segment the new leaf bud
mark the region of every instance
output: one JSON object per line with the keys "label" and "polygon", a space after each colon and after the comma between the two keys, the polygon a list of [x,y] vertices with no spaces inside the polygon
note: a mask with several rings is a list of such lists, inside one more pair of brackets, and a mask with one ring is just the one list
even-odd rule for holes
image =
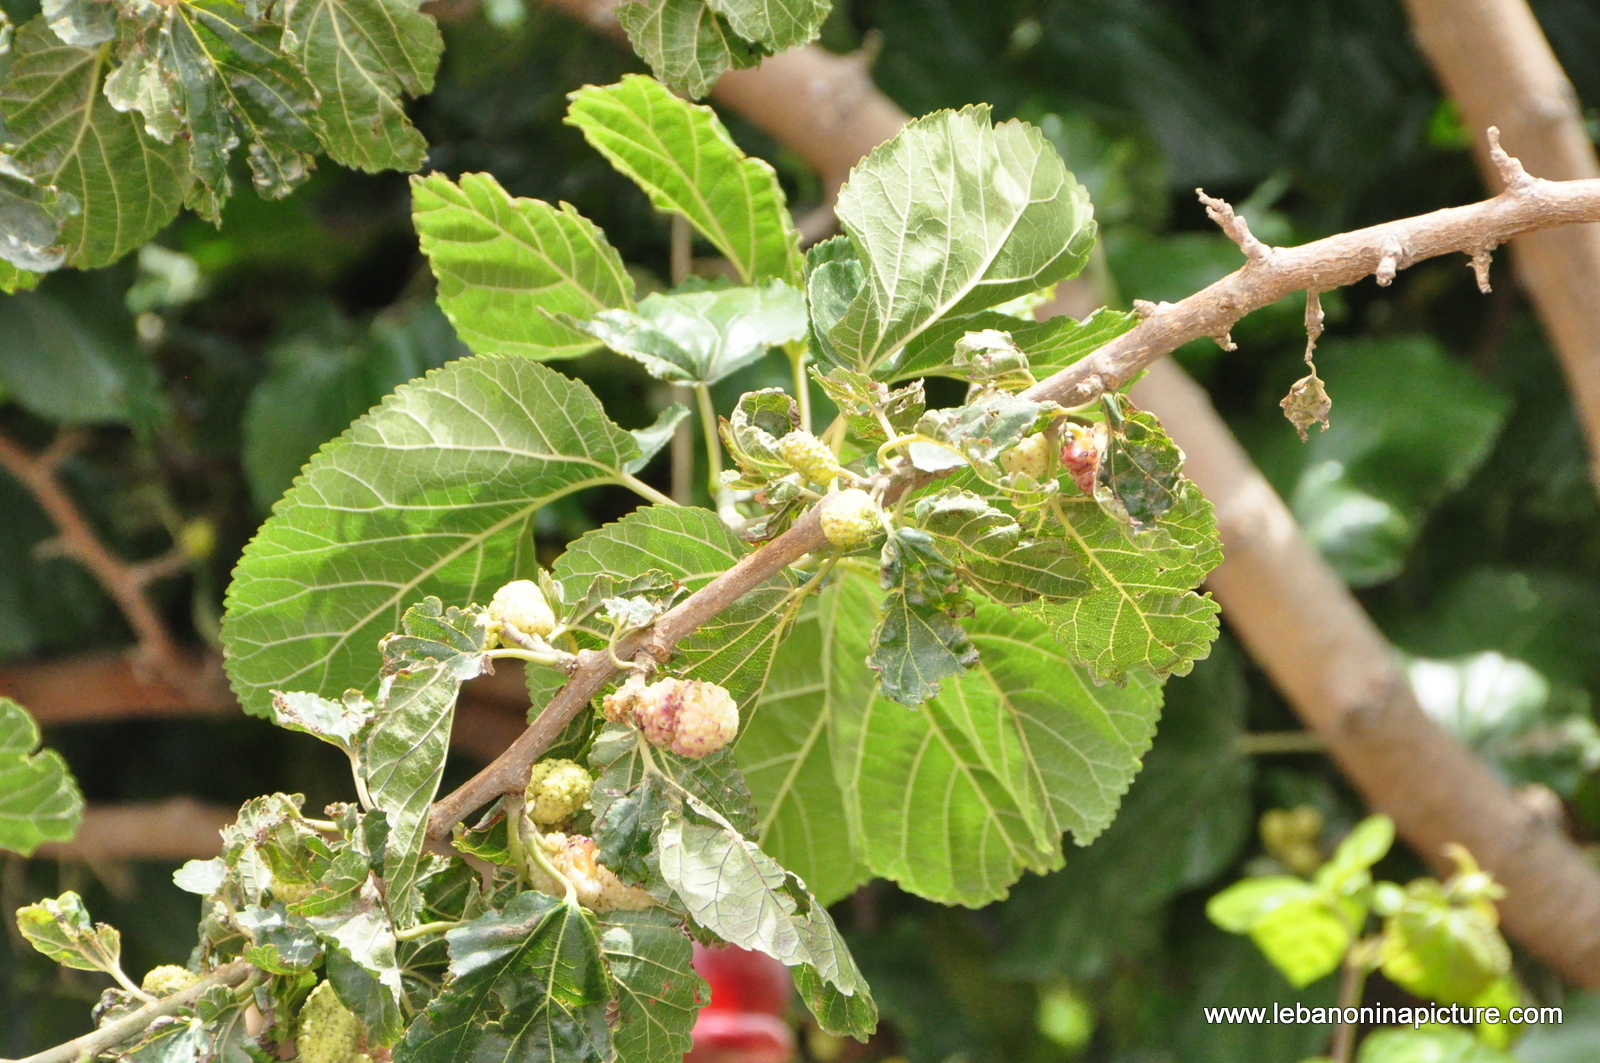
{"label": "new leaf bud", "polygon": [[824,497],[818,505],[822,530],[832,545],[846,549],[850,549],[864,545],[878,535],[882,528],[878,507],[864,490],[848,489]]}
{"label": "new leaf bud", "polygon": [[574,761],[558,758],[537,762],[532,768],[525,793],[525,807],[531,820],[542,827],[555,826],[567,820],[588,802],[594,781],[588,771]]}
{"label": "new leaf bud", "polygon": [[788,433],[779,440],[778,446],[779,452],[784,461],[809,481],[826,485],[839,476],[843,471],[831,449],[817,437],[808,432],[796,430]]}
{"label": "new leaf bud", "polygon": [[556,621],[554,613],[537,583],[525,579],[510,582],[497,590],[488,608],[489,615],[494,620],[518,630],[526,635],[543,638],[555,629]]}

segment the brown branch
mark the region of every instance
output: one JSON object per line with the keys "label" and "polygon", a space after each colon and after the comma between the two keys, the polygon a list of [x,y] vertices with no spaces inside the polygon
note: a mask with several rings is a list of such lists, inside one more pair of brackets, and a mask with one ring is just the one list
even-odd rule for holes
{"label": "brown branch", "polygon": [[244,982],[256,968],[240,959],[220,967],[188,988],[153,1002],[88,1034],[19,1060],[13,1063],[77,1063],[82,1060],[90,1060],[145,1031],[157,1020],[193,1006],[201,996],[217,985],[236,986]]}
{"label": "brown branch", "polygon": [[1390,815],[1411,847],[1444,876],[1455,869],[1443,852],[1448,843],[1464,844],[1508,891],[1501,908],[1506,930],[1523,945],[1577,984],[1600,988],[1600,874],[1555,826],[1518,801],[1484,764],[1448,735],[1421,709],[1392,649],[1346,586],[1303,535],[1289,511],[1241,448],[1200,387],[1169,360],[1162,360],[1133,388],[1134,401],[1156,413],[1187,456],[1185,471],[1214,505],[1226,560],[1207,581],[1231,627],[1372,807]]}
{"label": "brown branch", "polygon": [[61,464],[84,444],[85,437],[77,431],[61,433],[47,450],[34,456],[10,439],[0,435],[0,465],[30,492],[56,527],[60,552],[85,567],[117,606],[134,633],[143,662],[160,670],[175,666],[181,656],[173,636],[145,593],[147,583],[164,573],[160,563],[129,563],[115,556],[98,537],[75,502],[60,484],[57,474]]}
{"label": "brown branch", "polygon": [[1521,234],[1559,226],[1600,221],[1600,180],[1553,181],[1534,178],[1491,199],[1337,235],[1296,247],[1278,247],[1179,303],[1144,304],[1141,324],[1026,393],[1030,398],[1054,400],[1068,407],[1090,402],[1102,391],[1121,387],[1161,356],[1194,339],[1225,335],[1239,318],[1295,292],[1312,288],[1322,292],[1374,275],[1381,283],[1396,271],[1420,260],[1458,252],[1470,257]]}
{"label": "brown branch", "polygon": [[[1506,142],[1534,173],[1549,179],[1572,180],[1600,178],[1600,162],[1584,127],[1576,94],[1525,0],[1405,0],[1417,42],[1470,129],[1498,125]],[[1600,483],[1600,299],[1600,227],[1577,226],[1518,237],[1513,246],[1515,268],[1561,361],[1590,447],[1592,476]],[[1522,168],[1502,152],[1480,146],[1476,156],[1487,187],[1514,186],[1527,177]],[[1487,244],[1479,273],[1480,285],[1486,285]]]}

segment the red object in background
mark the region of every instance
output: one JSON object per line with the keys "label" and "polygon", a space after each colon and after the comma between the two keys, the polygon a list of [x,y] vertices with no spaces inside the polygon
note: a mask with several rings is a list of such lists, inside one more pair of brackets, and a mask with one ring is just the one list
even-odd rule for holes
{"label": "red object in background", "polygon": [[696,943],[694,948],[693,966],[711,987],[710,1001],[700,1012],[693,1030],[694,1046],[685,1057],[685,1063],[786,1063],[795,1056],[794,1033],[783,1020],[793,985],[787,967],[767,955],[730,946],[710,950]]}

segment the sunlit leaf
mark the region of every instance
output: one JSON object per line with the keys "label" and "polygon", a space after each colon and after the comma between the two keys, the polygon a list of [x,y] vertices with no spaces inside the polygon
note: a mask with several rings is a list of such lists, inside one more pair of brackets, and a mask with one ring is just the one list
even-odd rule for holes
{"label": "sunlit leaf", "polygon": [[83,815],[84,799],[62,756],[53,750],[40,750],[40,732],[32,716],[12,699],[0,697],[0,847],[29,857],[42,843],[68,841],[74,836]]}

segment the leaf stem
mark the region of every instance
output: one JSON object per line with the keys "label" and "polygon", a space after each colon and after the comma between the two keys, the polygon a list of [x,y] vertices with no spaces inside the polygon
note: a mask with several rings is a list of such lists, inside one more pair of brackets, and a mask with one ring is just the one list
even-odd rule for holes
{"label": "leaf stem", "polygon": [[421,924],[410,928],[394,931],[394,937],[396,941],[412,941],[431,934],[442,933],[467,925],[466,919],[458,921],[439,921]]}
{"label": "leaf stem", "polygon": [[709,493],[719,509],[725,490],[721,482],[722,462],[721,444],[718,436],[716,415],[709,387],[706,383],[695,383],[694,388],[707,453]]}
{"label": "leaf stem", "polygon": [[1330,1056],[1334,1063],[1351,1063],[1354,1051],[1357,1023],[1345,1021],[1344,1017],[1350,1009],[1359,1009],[1369,971],[1369,967],[1355,956],[1356,950],[1352,950],[1346,957],[1342,972],[1338,1002],[1341,1020],[1335,1031],[1330,1050]]}
{"label": "leaf stem", "polygon": [[548,654],[527,650],[505,647],[486,652],[485,657],[492,659],[514,659],[559,668],[570,655],[564,654],[557,651]]}
{"label": "leaf stem", "polygon": [[622,473],[619,478],[620,483],[653,503],[670,506],[678,506],[679,502],[639,479],[631,474]]}
{"label": "leaf stem", "polygon": [[796,400],[798,404],[802,430],[809,433],[812,425],[812,409],[807,366],[809,359],[808,347],[803,340],[785,346],[786,353],[790,359]]}

